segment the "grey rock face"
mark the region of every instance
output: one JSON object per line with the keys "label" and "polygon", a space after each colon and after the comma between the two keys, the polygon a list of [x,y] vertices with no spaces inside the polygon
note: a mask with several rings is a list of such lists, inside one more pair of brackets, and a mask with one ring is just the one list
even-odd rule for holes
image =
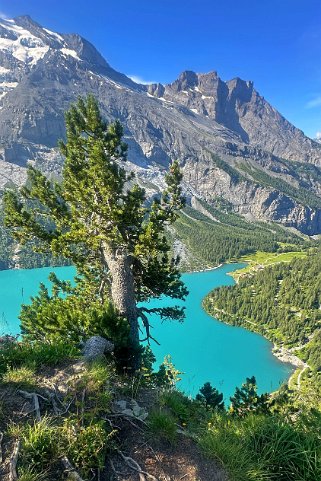
{"label": "grey rock face", "polygon": [[113,352],[114,348],[114,344],[106,339],[100,336],[93,336],[86,341],[83,348],[83,355],[86,360],[91,361],[96,360],[103,357],[104,354]]}
{"label": "grey rock face", "polygon": [[163,173],[171,160],[178,159],[183,169],[185,189],[189,196],[202,197],[209,201],[220,195],[234,206],[235,211],[258,220],[270,220],[295,227],[311,235],[321,232],[321,144],[308,138],[285,119],[254,89],[254,84],[237,78],[225,83],[215,71],[205,74],[188,71],[182,73],[177,80],[170,84],[139,85],[110,66],[90,43],[78,35],[60,34],[48,31],[28,17],[20,17],[14,20],[0,20],[0,191],[11,182],[19,185],[24,182],[26,167],[29,161],[53,177],[59,177],[63,161],[56,148],[57,140],[64,137],[64,112],[78,96],[91,92],[98,98],[104,116],[110,121],[118,118],[125,127],[125,141],[129,144],[128,168],[137,172],[140,178],[153,183],[155,188],[162,188]]}

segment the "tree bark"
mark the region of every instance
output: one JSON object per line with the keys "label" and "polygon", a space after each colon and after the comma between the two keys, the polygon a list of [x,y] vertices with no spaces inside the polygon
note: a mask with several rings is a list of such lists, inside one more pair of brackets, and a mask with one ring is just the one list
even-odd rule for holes
{"label": "tree bark", "polygon": [[119,314],[127,318],[130,327],[129,340],[134,352],[138,352],[133,358],[130,366],[136,371],[140,366],[140,357],[137,349],[139,346],[139,336],[138,313],[136,305],[134,276],[132,270],[132,263],[131,258],[126,249],[118,249],[114,251],[104,247],[103,252],[104,258],[111,276],[111,294],[113,303]]}

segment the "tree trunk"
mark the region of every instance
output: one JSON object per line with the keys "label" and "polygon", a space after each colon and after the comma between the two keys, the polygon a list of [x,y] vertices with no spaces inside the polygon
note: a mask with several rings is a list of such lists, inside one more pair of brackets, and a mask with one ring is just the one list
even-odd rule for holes
{"label": "tree trunk", "polygon": [[131,362],[131,367],[136,371],[140,366],[140,357],[137,349],[139,346],[139,335],[138,314],[136,304],[134,278],[132,270],[132,262],[130,257],[125,249],[118,249],[114,252],[107,248],[103,249],[104,258],[109,270],[111,277],[111,294],[113,303],[118,312],[127,319],[130,327],[129,339],[131,347],[135,353]]}

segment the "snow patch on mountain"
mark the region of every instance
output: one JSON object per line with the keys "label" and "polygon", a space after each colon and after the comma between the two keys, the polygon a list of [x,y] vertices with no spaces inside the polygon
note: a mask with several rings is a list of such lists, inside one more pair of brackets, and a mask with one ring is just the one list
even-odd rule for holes
{"label": "snow patch on mountain", "polygon": [[30,65],[34,65],[46,54],[49,49],[49,46],[45,44],[42,40],[33,35],[27,30],[15,24],[13,20],[2,20],[0,25],[3,29],[0,38],[0,50],[11,54],[14,58]]}
{"label": "snow patch on mountain", "polygon": [[67,48],[62,48],[61,50],[62,54],[66,56],[70,56],[76,59],[77,60],[81,61],[81,60],[75,51]]}
{"label": "snow patch on mountain", "polygon": [[64,40],[62,36],[57,33],[45,28],[42,29],[51,36],[55,37],[55,38],[64,43]]}

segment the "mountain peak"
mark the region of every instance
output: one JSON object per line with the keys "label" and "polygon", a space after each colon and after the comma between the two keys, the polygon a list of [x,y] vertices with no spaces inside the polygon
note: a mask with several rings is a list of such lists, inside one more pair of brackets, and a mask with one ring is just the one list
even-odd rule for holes
{"label": "mountain peak", "polygon": [[25,14],[27,15],[21,15],[13,18],[13,20],[17,25],[24,24],[24,25],[29,24],[39,27],[41,27],[40,24],[39,24],[30,17],[32,16]]}

